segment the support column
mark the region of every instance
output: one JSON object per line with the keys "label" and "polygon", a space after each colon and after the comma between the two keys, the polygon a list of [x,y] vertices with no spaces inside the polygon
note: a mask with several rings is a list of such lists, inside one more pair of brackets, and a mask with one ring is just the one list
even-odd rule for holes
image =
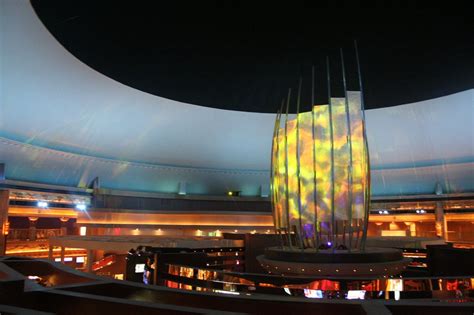
{"label": "support column", "polygon": [[35,241],[36,239],[36,225],[38,218],[39,217],[28,217],[29,221],[29,233],[28,237],[30,241]]}
{"label": "support column", "polygon": [[0,233],[1,231],[0,240],[0,255],[5,255],[6,249],[6,243],[8,232],[8,219],[9,197],[9,191],[7,190],[0,190]]}
{"label": "support column", "polygon": [[448,238],[447,231],[447,223],[444,211],[443,204],[441,201],[437,201],[439,202],[436,202],[435,217],[436,221],[435,222],[436,234],[437,236],[442,238],[447,241],[447,236]]}
{"label": "support column", "polygon": [[[153,285],[157,285],[158,283],[158,262],[157,264],[158,259],[158,255],[156,252],[154,255],[154,266],[153,279],[152,281]],[[197,275],[197,270],[195,269],[193,273],[194,277]],[[161,282],[160,285],[162,285]]]}
{"label": "support column", "polygon": [[64,263],[65,253],[65,248],[66,247],[62,246],[61,247],[60,257],[61,263]]}
{"label": "support column", "polygon": [[61,219],[60,217],[61,225],[61,236],[64,236],[68,234],[67,231],[67,223],[69,220],[69,218],[62,217]]}
{"label": "support column", "polygon": [[48,259],[50,260],[54,260],[53,250],[53,246],[51,245],[49,245],[48,252]]}
{"label": "support column", "polygon": [[90,272],[92,271],[93,255],[93,250],[89,249],[87,251],[86,271],[86,272]]}

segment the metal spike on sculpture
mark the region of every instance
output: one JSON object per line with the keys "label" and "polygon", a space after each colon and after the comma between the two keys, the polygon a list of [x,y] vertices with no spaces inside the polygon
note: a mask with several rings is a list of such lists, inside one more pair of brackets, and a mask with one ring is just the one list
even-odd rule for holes
{"label": "metal spike on sculpture", "polygon": [[[264,264],[277,257],[299,257],[304,261],[324,261],[328,259],[328,255],[333,254],[329,260],[336,261],[335,255],[345,254],[345,260],[350,261],[349,256],[359,258],[370,251],[372,257],[381,250],[365,250],[370,200],[370,176],[368,143],[365,129],[365,116],[359,62],[356,45],[356,57],[358,65],[360,91],[347,91],[343,53],[341,48],[342,73],[344,92],[344,97],[332,97],[329,62],[327,58],[328,104],[314,105],[314,67],[312,71],[312,109],[308,112],[300,112],[301,78],[298,91],[296,117],[290,120],[288,114],[291,97],[291,88],[286,99],[286,111],[285,120],[281,119],[283,107],[276,117],[273,136],[271,160],[271,197],[275,229],[281,241],[281,248],[267,250],[265,255],[258,258]],[[400,269],[401,254],[393,252],[387,256],[382,253],[380,257],[392,257],[393,262],[398,261]]]}

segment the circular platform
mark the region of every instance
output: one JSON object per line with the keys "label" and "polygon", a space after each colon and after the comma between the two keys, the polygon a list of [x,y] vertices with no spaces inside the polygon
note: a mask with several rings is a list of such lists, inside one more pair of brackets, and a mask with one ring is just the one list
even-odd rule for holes
{"label": "circular platform", "polygon": [[330,249],[317,251],[314,249],[296,250],[283,247],[272,247],[265,250],[265,254],[257,257],[262,266],[270,273],[285,275],[291,275],[322,276],[342,278],[354,278],[380,276],[387,276],[399,274],[406,268],[410,260],[403,257],[401,250],[386,248],[368,248],[364,251],[352,250],[336,250]]}

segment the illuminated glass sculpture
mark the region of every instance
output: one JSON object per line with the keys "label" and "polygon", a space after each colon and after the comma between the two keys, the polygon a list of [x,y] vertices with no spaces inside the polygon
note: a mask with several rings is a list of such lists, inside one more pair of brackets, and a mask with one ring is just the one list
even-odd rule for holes
{"label": "illuminated glass sculpture", "polygon": [[[328,79],[328,104],[315,105],[313,100],[311,112],[300,112],[301,79],[297,100],[297,112],[295,117],[289,118],[290,89],[286,103],[286,112],[283,117],[283,107],[276,116],[273,136],[271,160],[271,196],[274,224],[276,233],[280,239],[281,246],[266,248],[264,254],[256,258],[268,272],[283,275],[302,275],[324,277],[349,277],[386,276],[400,273],[410,261],[403,257],[401,250],[390,248],[366,248],[366,243],[370,198],[370,178],[369,153],[365,127],[365,119],[362,92],[356,91],[347,91],[345,77],[343,56],[341,51],[344,92],[344,97],[331,97],[329,62],[327,71]],[[362,86],[359,74],[360,91]]]}
{"label": "illuminated glass sculpture", "polygon": [[271,179],[272,188],[272,204],[275,227],[283,243],[291,249],[312,248],[319,249],[330,248],[359,249],[364,248],[367,224],[369,197],[369,179],[368,152],[363,115],[361,105],[361,92],[347,92],[345,98],[331,98],[329,104],[313,106],[312,112],[298,113],[294,119],[288,119],[288,112],[283,122],[281,113],[277,115],[273,139]]}

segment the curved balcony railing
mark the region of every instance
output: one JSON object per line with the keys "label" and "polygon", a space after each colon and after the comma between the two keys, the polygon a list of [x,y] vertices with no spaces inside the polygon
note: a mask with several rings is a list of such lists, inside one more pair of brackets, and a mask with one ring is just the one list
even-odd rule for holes
{"label": "curved balcony railing", "polygon": [[188,290],[217,292],[238,295],[250,295],[254,293],[297,296],[310,298],[333,299],[384,299],[389,300],[426,298],[444,300],[463,299],[467,301],[474,301],[474,280],[471,276],[441,277],[375,277],[364,279],[357,278],[339,279],[324,278],[319,279],[300,277],[283,277],[276,275],[269,275],[231,272],[176,265],[168,265],[168,272],[161,272],[160,276],[166,286],[173,288]]}

